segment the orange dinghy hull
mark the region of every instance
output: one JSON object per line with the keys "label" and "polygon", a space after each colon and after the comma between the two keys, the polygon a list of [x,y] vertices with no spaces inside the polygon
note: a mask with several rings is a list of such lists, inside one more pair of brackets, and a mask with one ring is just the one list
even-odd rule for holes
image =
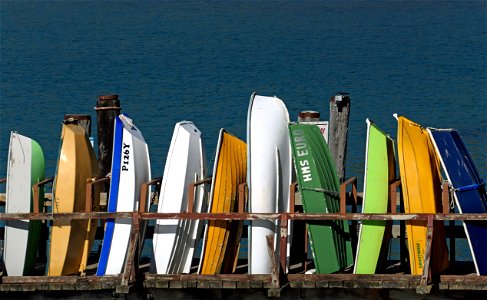
{"label": "orange dinghy hull", "polygon": [[[404,117],[395,115],[398,121],[398,133],[397,137],[398,149],[398,156],[403,198],[406,213],[433,213],[442,212],[441,203],[441,178],[438,159],[435,154],[433,146],[426,129]],[[406,221],[406,226],[411,274],[416,275],[422,275],[424,267],[424,257],[426,248],[427,226],[427,221]],[[445,238],[444,223],[440,221],[434,223],[433,243],[432,247],[431,268],[432,273],[439,273],[448,267],[448,252]]]}

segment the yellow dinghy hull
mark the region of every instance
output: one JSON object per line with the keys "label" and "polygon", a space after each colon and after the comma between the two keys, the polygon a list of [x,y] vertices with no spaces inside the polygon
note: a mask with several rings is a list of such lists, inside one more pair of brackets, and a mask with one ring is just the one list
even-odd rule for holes
{"label": "yellow dinghy hull", "polygon": [[[398,134],[397,139],[399,164],[403,198],[406,213],[434,213],[441,212],[441,178],[439,164],[439,160],[436,156],[433,146],[426,129],[404,117],[395,115],[398,121]],[[427,221],[406,221],[406,226],[411,274],[416,275],[422,275],[424,267],[424,258],[426,246],[427,226]],[[444,231],[444,223],[441,221],[434,224],[432,252],[431,263],[431,271],[436,274],[448,268],[448,256]]]}
{"label": "yellow dinghy hull", "polygon": [[[60,213],[81,212],[85,211],[86,195],[86,184],[88,179],[99,176],[99,169],[94,151],[84,130],[80,125],[63,125],[57,169],[53,190],[54,199],[52,209],[53,213]],[[54,221],[50,231],[50,243],[47,276],[61,276],[85,272],[89,254],[96,230],[97,220],[68,220],[66,221]],[[93,210],[99,210],[99,191],[95,189],[94,196]]]}
{"label": "yellow dinghy hull", "polygon": [[[246,143],[239,139],[227,133],[222,129],[220,133],[213,173],[212,184],[210,195],[209,211],[213,213],[223,213],[234,212],[237,210],[238,186],[242,183],[246,183],[247,157]],[[243,222],[241,221],[224,221],[216,220],[214,221],[209,221],[205,229],[205,233],[199,269],[199,274],[218,274],[222,271],[227,273],[233,271],[238,254],[238,249]]]}

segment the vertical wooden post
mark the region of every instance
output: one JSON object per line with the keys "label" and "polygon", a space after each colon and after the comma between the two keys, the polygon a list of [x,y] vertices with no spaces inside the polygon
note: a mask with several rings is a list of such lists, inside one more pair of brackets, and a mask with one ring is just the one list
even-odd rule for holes
{"label": "vertical wooden post", "polygon": [[[120,102],[117,95],[102,95],[104,96],[99,96],[96,105],[95,110],[97,114],[97,126],[98,148],[98,163],[100,171],[100,176],[104,177],[110,172],[112,156],[113,139],[114,129],[114,120],[120,113]],[[104,184],[102,187],[102,191],[108,191],[108,184]]]}
{"label": "vertical wooden post", "polygon": [[279,288],[279,274],[280,274],[279,270],[279,266],[277,260],[280,259],[276,257],[274,249],[274,237],[273,235],[269,235],[265,237],[267,242],[268,255],[270,256],[271,264],[271,270],[272,284],[274,288]]}
{"label": "vertical wooden post", "polygon": [[138,272],[138,256],[137,249],[139,238],[140,228],[139,224],[140,218],[139,212],[133,212],[132,217],[132,226],[128,249],[125,259],[121,281],[119,286],[116,286],[116,292],[118,293],[127,294],[129,291],[129,284],[135,282],[135,277]]}
{"label": "vertical wooden post", "polygon": [[320,113],[316,111],[303,111],[299,113],[298,117],[298,121],[299,123],[304,122],[315,122],[319,121],[320,117]]}
{"label": "vertical wooden post", "polygon": [[431,273],[430,260],[432,252],[431,253],[433,241],[433,234],[434,230],[433,229],[434,219],[432,214],[429,214],[427,221],[427,231],[426,242],[423,267],[423,273],[421,277],[419,286],[417,288],[417,293],[422,294],[428,294],[432,287],[427,285],[431,279]]}
{"label": "vertical wooden post", "polygon": [[66,124],[74,124],[82,126],[85,130],[87,136],[90,137],[91,135],[91,117],[90,115],[80,114],[65,114],[64,117],[63,123]]}
{"label": "vertical wooden post", "polygon": [[330,98],[330,107],[329,140],[328,144],[337,169],[337,173],[340,183],[344,182],[345,176],[347,141],[350,107],[350,98],[348,93],[340,92]]}
{"label": "vertical wooden post", "polygon": [[[406,238],[406,223],[403,219],[400,222],[400,261],[401,267],[405,272],[409,272],[411,271],[409,261],[409,254],[407,249]],[[400,213],[405,213],[405,208],[403,196],[402,191],[403,187],[401,185],[401,191],[399,194],[400,209]],[[396,191],[397,193],[397,188]]]}
{"label": "vertical wooden post", "polygon": [[287,263],[287,250],[288,226],[288,217],[287,213],[282,213],[279,222],[280,220],[280,236],[279,247],[280,263],[281,269],[283,273],[287,273],[288,268]]}

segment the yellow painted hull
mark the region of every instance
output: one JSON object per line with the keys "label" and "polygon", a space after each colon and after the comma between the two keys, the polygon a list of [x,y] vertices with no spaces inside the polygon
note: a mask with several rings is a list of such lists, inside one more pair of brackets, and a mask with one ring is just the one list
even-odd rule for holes
{"label": "yellow painted hull", "polygon": [[[246,181],[246,164],[247,158],[246,147],[246,143],[235,137],[223,131],[222,130],[220,138],[220,146],[216,160],[213,177],[210,207],[209,211],[213,213],[233,212],[237,210],[238,186]],[[200,274],[217,274],[222,270],[222,266],[225,271],[232,270],[238,255],[238,248],[242,226],[242,221],[209,221],[203,247],[202,260],[200,267]]]}
{"label": "yellow painted hull", "polygon": [[[439,161],[435,154],[433,146],[426,130],[419,125],[399,115],[398,120],[398,154],[403,198],[406,213],[432,213],[441,212],[441,178],[439,166]],[[426,221],[407,221],[406,226],[408,241],[409,257],[411,270],[411,274],[420,275],[423,273],[426,245],[427,225]],[[448,258],[445,238],[444,235],[444,225],[441,221],[434,224],[435,229],[433,235],[433,254],[431,258],[432,273],[437,273],[442,271],[448,267]]]}
{"label": "yellow painted hull", "polygon": [[[62,142],[60,150],[55,181],[53,188],[54,198],[52,209],[54,213],[79,212],[85,211],[86,193],[86,185],[87,179],[98,176],[99,171],[94,151],[84,130],[81,126],[69,124],[71,125],[63,125],[61,138]],[[70,221],[54,221],[51,227],[48,272],[48,276],[60,276],[85,272],[88,257],[96,230],[97,220],[72,220]],[[94,211],[99,210],[99,190],[93,192],[95,200],[92,207]]]}

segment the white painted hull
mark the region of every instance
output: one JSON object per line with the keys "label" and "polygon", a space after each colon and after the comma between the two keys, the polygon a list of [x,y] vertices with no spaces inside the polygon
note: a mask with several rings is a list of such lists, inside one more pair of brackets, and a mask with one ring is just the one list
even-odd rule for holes
{"label": "white painted hull", "polygon": [[[187,211],[188,199],[188,186],[193,182],[203,179],[206,171],[206,160],[200,132],[191,122],[184,121],[176,124],[166,162],[162,181],[158,207],[158,213],[177,213]],[[157,221],[153,238],[153,263],[158,274],[170,274],[189,273],[195,245],[200,232],[200,220],[176,220],[162,219]],[[202,185],[197,188],[194,206],[194,212],[201,212],[203,202],[204,190]]]}
{"label": "white painted hull", "polygon": [[[29,138],[13,132],[11,134],[8,158],[5,213],[28,213],[32,212],[32,185],[44,178],[44,158],[39,146],[36,142]],[[29,256],[35,255],[35,251],[28,251],[28,247],[29,239],[32,239],[32,231],[29,235],[29,227],[32,227],[32,221],[24,220],[12,220],[6,222],[5,228],[4,249],[4,260],[8,276],[20,276],[25,275],[26,269],[26,261]]]}
{"label": "white painted hull", "polygon": [[[108,212],[130,212],[139,210],[139,201],[141,185],[150,180],[150,165],[148,149],[147,145],[140,131],[133,125],[132,120],[121,114],[115,122],[113,155],[112,164],[112,176],[111,180],[108,207]],[[132,227],[130,219],[117,219],[107,221],[97,275],[116,275],[122,272],[127,252]],[[149,195],[146,202],[146,211],[150,204]]]}
{"label": "white painted hull", "polygon": [[[249,212],[254,213],[264,213],[289,212],[289,188],[292,178],[292,166],[288,127],[289,115],[284,103],[278,97],[265,97],[252,94],[248,112],[247,130],[248,162]],[[279,256],[279,239],[277,223],[259,220],[252,222],[249,228],[249,274],[271,274],[271,262],[268,252],[266,236],[273,235],[275,242],[275,253]],[[289,259],[291,237],[290,239],[291,228],[289,227],[287,250],[287,259]]]}

